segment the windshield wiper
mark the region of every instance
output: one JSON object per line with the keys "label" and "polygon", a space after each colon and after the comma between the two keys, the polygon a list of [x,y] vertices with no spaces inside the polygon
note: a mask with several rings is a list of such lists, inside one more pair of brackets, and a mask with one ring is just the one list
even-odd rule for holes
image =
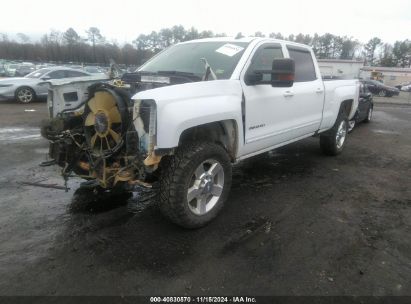
{"label": "windshield wiper", "polygon": [[211,75],[212,80],[217,80],[217,76],[216,75],[209,64],[206,58],[200,58],[200,59],[205,65],[205,73],[202,79],[204,81],[210,80],[209,79]]}

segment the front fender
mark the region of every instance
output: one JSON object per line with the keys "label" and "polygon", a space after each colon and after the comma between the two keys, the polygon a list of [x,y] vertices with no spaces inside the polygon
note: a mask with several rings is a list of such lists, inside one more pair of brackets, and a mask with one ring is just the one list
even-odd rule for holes
{"label": "front fender", "polygon": [[173,148],[178,146],[181,134],[187,129],[209,123],[225,120],[235,120],[238,127],[238,136],[242,136],[242,114],[241,110],[242,90],[239,80],[216,80],[210,81],[195,82],[169,86],[143,91],[136,94],[132,99],[147,100],[154,100],[157,107],[157,118],[156,149],[162,149]]}
{"label": "front fender", "polygon": [[[181,135],[185,130],[198,126],[214,122],[228,120],[235,120],[238,127],[242,124],[241,115],[241,97],[229,96],[214,96],[212,97],[203,97],[166,104],[162,106],[158,106],[157,119],[157,141],[156,148],[160,149],[167,148],[172,148],[178,146]],[[243,128],[239,128],[239,134],[240,132]]]}

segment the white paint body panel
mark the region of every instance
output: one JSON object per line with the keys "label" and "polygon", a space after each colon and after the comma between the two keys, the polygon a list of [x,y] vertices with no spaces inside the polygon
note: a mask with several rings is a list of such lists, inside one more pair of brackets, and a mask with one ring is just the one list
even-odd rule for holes
{"label": "white paint body panel", "polygon": [[[341,102],[348,100],[355,100],[349,117],[352,118],[358,106],[358,80],[339,80],[323,82],[321,78],[317,62],[311,49],[304,45],[273,39],[260,38],[252,40],[244,52],[229,80],[218,80],[189,83],[159,88],[140,92],[135,95],[133,99],[147,99],[154,100],[157,105],[157,137],[156,148],[162,149],[177,147],[182,133],[190,128],[208,123],[226,120],[236,121],[237,133],[237,144],[236,159],[240,160],[304,138],[331,128],[334,124],[338,114]],[[261,85],[247,86],[244,82],[244,75],[252,57],[257,48],[264,43],[281,43],[284,57],[288,57],[287,45],[293,45],[306,48],[311,52],[314,62],[317,79],[309,82],[295,82],[291,88],[274,88],[269,85]],[[244,114],[242,110],[243,95],[245,101]],[[245,122],[243,127],[243,113]]]}
{"label": "white paint body panel", "polygon": [[198,82],[164,87],[140,92],[133,97],[135,99],[151,99],[156,101],[157,107],[157,148],[169,148],[177,146],[182,132],[190,128],[208,123],[225,120],[235,120],[239,129],[242,124],[241,119],[241,104],[242,92],[239,80],[216,80],[214,81]]}

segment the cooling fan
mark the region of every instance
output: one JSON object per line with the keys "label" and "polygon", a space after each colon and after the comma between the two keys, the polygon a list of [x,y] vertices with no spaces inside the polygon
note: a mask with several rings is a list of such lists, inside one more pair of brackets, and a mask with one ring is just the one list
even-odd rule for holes
{"label": "cooling fan", "polygon": [[127,116],[124,112],[125,108],[120,97],[112,91],[107,89],[107,90],[96,91],[91,99],[87,102],[84,113],[85,117],[85,133],[88,145],[94,154],[102,156],[113,150],[116,147],[122,142],[122,133],[123,133]]}

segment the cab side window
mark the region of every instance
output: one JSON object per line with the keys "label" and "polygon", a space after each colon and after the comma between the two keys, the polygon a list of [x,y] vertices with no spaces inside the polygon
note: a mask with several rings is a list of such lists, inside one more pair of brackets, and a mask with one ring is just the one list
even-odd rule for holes
{"label": "cab side window", "polygon": [[[280,45],[274,44],[264,45],[259,48],[254,55],[247,73],[253,73],[254,71],[265,70],[272,70],[272,64],[274,59],[278,59],[283,58],[283,53]],[[270,81],[272,76],[268,73],[264,73],[262,76],[262,81]]]}
{"label": "cab side window", "polygon": [[65,70],[55,70],[57,71],[50,72],[48,75],[50,78],[51,79],[58,79],[65,78],[66,76]]}
{"label": "cab side window", "polygon": [[67,70],[67,77],[77,77],[90,76],[87,74],[79,71],[75,71]]}
{"label": "cab side window", "polygon": [[303,82],[312,81],[317,79],[313,59],[310,51],[307,49],[291,46],[286,46],[289,52],[290,58],[295,61],[295,82]]}

